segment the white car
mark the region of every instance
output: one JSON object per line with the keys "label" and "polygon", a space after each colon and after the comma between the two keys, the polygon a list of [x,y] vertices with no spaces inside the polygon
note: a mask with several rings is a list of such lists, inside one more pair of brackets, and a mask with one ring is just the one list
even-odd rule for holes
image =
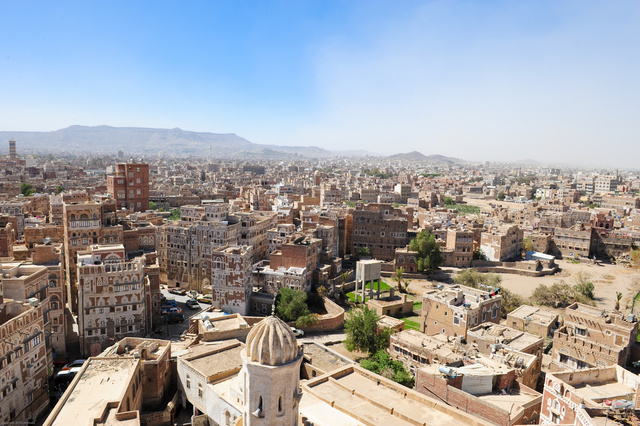
{"label": "white car", "polygon": [[293,327],[291,327],[291,329],[296,337],[300,337],[304,336],[304,331]]}

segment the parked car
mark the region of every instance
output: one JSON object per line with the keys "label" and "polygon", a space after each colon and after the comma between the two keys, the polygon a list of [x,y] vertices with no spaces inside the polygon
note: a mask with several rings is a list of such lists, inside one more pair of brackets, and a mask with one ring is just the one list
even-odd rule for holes
{"label": "parked car", "polygon": [[164,315],[172,313],[178,313],[182,314],[182,309],[180,308],[166,305],[161,307],[161,314]]}
{"label": "parked car", "polygon": [[186,302],[186,304],[191,310],[200,309],[200,306],[197,300],[195,299],[188,299]]}
{"label": "parked car", "polygon": [[174,312],[170,312],[168,315],[168,322],[171,323],[182,323],[184,320],[184,315],[181,313]]}
{"label": "parked car", "polygon": [[212,304],[212,296],[209,294],[205,294],[207,295],[199,296],[197,299],[198,302],[203,303]]}
{"label": "parked car", "polygon": [[177,303],[175,299],[171,298],[167,299],[161,303],[164,305],[177,306]]}
{"label": "parked car", "polygon": [[86,361],[86,359],[79,359],[65,365],[62,369],[62,371],[71,370],[69,369],[77,368],[79,372],[79,370]]}
{"label": "parked car", "polygon": [[87,361],[84,359],[79,359],[65,365],[62,370],[57,373],[55,379],[55,383],[60,384],[67,384],[71,382],[77,373],[81,370],[83,365]]}
{"label": "parked car", "polygon": [[170,293],[178,295],[184,295],[188,292],[185,289],[177,287],[173,288],[172,287],[169,291]]}

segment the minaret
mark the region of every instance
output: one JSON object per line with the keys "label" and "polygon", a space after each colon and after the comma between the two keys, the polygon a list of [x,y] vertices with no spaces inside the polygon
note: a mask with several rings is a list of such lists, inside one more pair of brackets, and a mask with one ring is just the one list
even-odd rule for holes
{"label": "minaret", "polygon": [[268,425],[294,426],[298,424],[300,392],[299,384],[300,366],[302,359],[302,353],[298,346],[296,338],[290,327],[276,316],[272,315],[253,326],[246,339],[246,347],[241,353],[243,366],[239,376],[243,393],[244,410],[243,415],[243,426]]}
{"label": "minaret", "polygon": [[17,158],[16,141],[14,140],[10,140],[9,143],[9,156],[11,159],[15,159]]}

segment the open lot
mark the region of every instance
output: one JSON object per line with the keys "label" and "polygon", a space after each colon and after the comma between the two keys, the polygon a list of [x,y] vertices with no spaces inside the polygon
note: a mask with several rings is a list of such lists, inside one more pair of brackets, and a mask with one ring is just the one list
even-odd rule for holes
{"label": "open lot", "polygon": [[[566,260],[558,260],[561,271],[553,275],[541,277],[529,277],[518,275],[501,273],[502,286],[526,299],[530,297],[536,287],[540,284],[551,285],[562,280],[569,284],[575,284],[577,273],[582,272],[588,274],[594,285],[597,306],[611,310],[615,307],[616,297],[616,292],[621,292],[623,295],[620,306],[623,311],[631,308],[634,296],[640,289],[640,272],[622,265],[600,264],[595,265],[589,262],[576,264]],[[417,295],[421,294],[432,287],[433,282],[426,280],[412,280],[409,286],[409,291]],[[454,277],[458,270],[454,268],[445,268]],[[640,312],[640,306],[636,306],[635,312]]]}

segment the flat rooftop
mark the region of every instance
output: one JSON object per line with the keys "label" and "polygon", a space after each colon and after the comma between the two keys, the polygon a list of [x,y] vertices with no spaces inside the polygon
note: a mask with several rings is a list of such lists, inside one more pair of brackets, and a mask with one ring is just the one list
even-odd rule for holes
{"label": "flat rooftop", "polygon": [[628,399],[627,397],[631,395],[635,395],[635,390],[629,386],[614,380],[609,381],[595,382],[586,384],[574,385],[574,393],[586,400],[592,400],[599,403],[605,399]]}
{"label": "flat rooftop", "polygon": [[325,372],[329,372],[343,366],[353,364],[353,361],[350,360],[339,354],[334,352],[320,344],[311,342],[301,344],[303,354],[309,357],[311,361],[311,365]]}
{"label": "flat rooftop", "polygon": [[515,310],[510,313],[509,312],[509,316],[520,319],[530,318],[531,321],[537,323],[542,324],[546,326],[557,320],[558,314],[553,312],[542,309],[538,307],[526,305],[522,305]]}
{"label": "flat rooftop", "polygon": [[[536,344],[540,344],[543,340],[541,337],[506,326],[500,324],[488,323],[484,323],[469,330],[468,333],[469,338],[475,335],[484,339],[495,341],[497,343],[502,343],[518,350],[524,350]],[[472,336],[469,336],[470,332]]]}
{"label": "flat rooftop", "polygon": [[402,386],[394,383],[372,373],[362,371],[359,367],[346,367],[329,375],[322,376],[306,383],[307,392],[344,413],[348,413],[353,417],[365,424],[374,425],[391,425],[406,426],[418,424],[427,424],[431,426],[442,425],[455,425],[459,424],[480,425],[489,424]]}
{"label": "flat rooftop", "polygon": [[85,364],[82,374],[74,386],[69,388],[65,394],[66,398],[61,399],[58,404],[63,404],[58,414],[52,413],[51,425],[64,426],[92,423],[93,419],[100,418],[105,411],[108,402],[121,401],[132,379],[140,360],[132,358],[90,358]]}
{"label": "flat rooftop", "polygon": [[511,393],[502,395],[500,394],[490,393],[476,396],[481,400],[506,411],[510,413],[510,418],[513,419],[518,412],[520,408],[532,403],[536,399],[541,398],[541,394],[535,395],[527,393],[523,393],[516,389],[512,389]]}
{"label": "flat rooftop", "polygon": [[245,345],[237,340],[233,339],[228,341],[204,343],[192,346],[189,348],[188,352],[179,357],[184,362],[211,380],[227,377],[235,373],[241,369],[242,363],[240,353]]}

